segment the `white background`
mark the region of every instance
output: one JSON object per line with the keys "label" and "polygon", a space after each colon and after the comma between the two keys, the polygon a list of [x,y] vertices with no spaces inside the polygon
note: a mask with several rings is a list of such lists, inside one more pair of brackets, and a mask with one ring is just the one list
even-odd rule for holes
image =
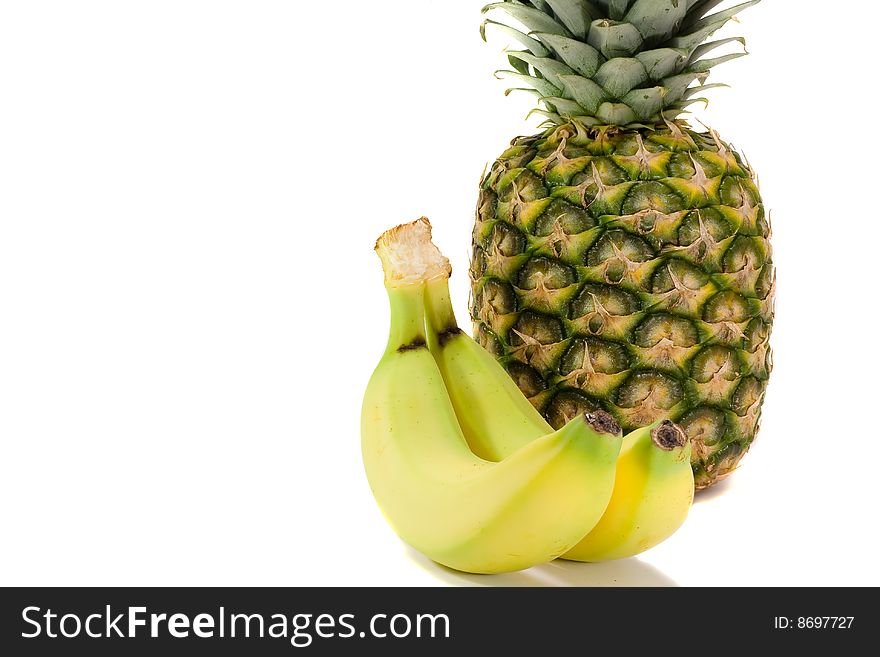
{"label": "white background", "polygon": [[221,0],[0,2],[0,585],[502,585],[507,584],[878,585],[878,422],[877,289],[878,229],[875,55],[878,11],[872,2],[835,15],[820,1],[762,2],[724,32],[747,35],[752,56],[719,67],[712,79],[732,84],[697,115],[744,151],[760,174],[766,202],[773,210],[779,291],[774,371],[759,440],[731,480],[699,498],[685,527],[666,543],[636,559],[605,565],[558,563],[498,577],[467,576],[439,568],[405,547],[385,524],[370,494],[360,463],[358,415],[363,388],[384,346],[388,314],[373,242],[382,229],[426,214],[434,221],[436,241],[453,260],[458,317],[466,318],[466,272],[471,222],[480,172],[515,135],[531,132],[529,95],[506,97],[491,72],[504,64],[498,37],[485,46],[478,36],[480,2],[416,0],[314,2]]}

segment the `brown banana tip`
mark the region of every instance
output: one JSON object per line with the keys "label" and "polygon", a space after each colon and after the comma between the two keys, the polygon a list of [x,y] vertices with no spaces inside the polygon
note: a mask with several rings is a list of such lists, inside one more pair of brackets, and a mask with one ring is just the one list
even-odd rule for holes
{"label": "brown banana tip", "polygon": [[679,426],[669,420],[664,420],[656,427],[651,432],[652,439],[655,445],[666,451],[671,451],[678,448],[684,447],[688,441],[687,435]]}
{"label": "brown banana tip", "polygon": [[616,436],[621,434],[622,430],[620,425],[615,418],[605,411],[584,412],[584,420],[598,433],[610,434]]}

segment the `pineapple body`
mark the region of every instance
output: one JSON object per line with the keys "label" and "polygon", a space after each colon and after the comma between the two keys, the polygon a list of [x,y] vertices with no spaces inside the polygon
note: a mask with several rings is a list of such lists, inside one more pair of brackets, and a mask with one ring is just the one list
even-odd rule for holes
{"label": "pineapple body", "polygon": [[753,172],[743,158],[714,132],[696,132],[678,119],[651,126],[601,126],[569,117],[535,136],[516,138],[482,180],[473,239],[471,312],[478,341],[500,359],[524,393],[557,429],[577,413],[599,409],[612,413],[628,431],[666,417],[680,424],[693,442],[693,464],[697,488],[704,488],[730,473],[754,440],[771,365],[769,338],[773,319],[774,275],[769,239],[770,229]]}

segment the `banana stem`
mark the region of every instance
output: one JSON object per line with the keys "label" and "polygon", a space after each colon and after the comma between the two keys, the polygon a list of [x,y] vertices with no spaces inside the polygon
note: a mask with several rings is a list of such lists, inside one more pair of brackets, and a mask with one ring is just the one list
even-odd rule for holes
{"label": "banana stem", "polygon": [[395,351],[405,351],[426,346],[424,302],[424,285],[418,284],[412,286],[400,287],[386,287],[391,309],[391,322],[386,354]]}
{"label": "banana stem", "polygon": [[451,301],[447,276],[438,276],[426,282],[425,289],[425,305],[429,347],[433,350],[443,347],[448,337],[462,332],[457,323]]}
{"label": "banana stem", "polygon": [[[427,281],[440,281],[445,285],[451,272],[449,262],[431,241],[431,224],[425,217],[414,222],[398,226],[383,233],[377,241],[375,249],[382,262],[385,278],[385,283],[391,305],[392,318],[389,341],[386,351],[404,350],[426,346],[425,309],[425,287]],[[452,309],[446,288],[446,300],[450,314]],[[452,326],[456,326],[454,316],[451,316]]]}

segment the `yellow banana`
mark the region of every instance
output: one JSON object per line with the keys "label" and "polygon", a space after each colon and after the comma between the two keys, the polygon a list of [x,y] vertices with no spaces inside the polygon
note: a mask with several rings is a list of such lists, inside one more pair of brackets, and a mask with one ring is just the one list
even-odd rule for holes
{"label": "yellow banana", "polygon": [[[427,342],[442,374],[465,437],[473,451],[488,460],[499,461],[552,429],[523,394],[495,358],[458,328],[450,301],[447,272],[429,280],[426,286]],[[655,545],[673,533],[683,522],[691,506],[693,495],[693,476],[689,463],[690,444],[683,444],[667,449],[673,433],[687,443],[683,433],[671,423],[636,430],[628,436],[617,466],[617,479],[609,506],[599,523],[579,544],[562,556],[568,560],[596,561],[633,556]],[[652,431],[660,431],[668,441],[652,440]]]}
{"label": "yellow banana", "polygon": [[475,573],[492,573],[521,569],[554,559],[572,547],[597,523],[609,501],[622,440],[618,428],[610,434],[600,418],[580,415],[560,430],[532,440],[496,464],[473,455],[465,440],[440,372],[426,345],[424,317],[424,279],[448,275],[448,264],[430,242],[430,227],[426,220],[388,231],[376,245],[386,272],[386,285],[391,305],[391,327],[388,346],[366,389],[362,413],[362,451],[366,473],[376,500],[392,527],[404,541],[434,560],[452,568]]}
{"label": "yellow banana", "polygon": [[511,378],[491,355],[458,327],[453,312],[449,293],[448,276],[437,276],[426,282],[427,342],[441,372],[466,439],[473,452],[489,461],[498,461],[539,436],[550,433],[554,430],[520,390]]}
{"label": "yellow banana", "polygon": [[673,534],[684,522],[693,501],[694,481],[690,460],[691,446],[683,431],[670,421],[666,420],[648,427],[637,429],[626,436],[618,460],[614,491],[609,504],[598,524],[573,548],[563,555],[564,559],[594,562],[625,558],[636,555],[658,544]]}

